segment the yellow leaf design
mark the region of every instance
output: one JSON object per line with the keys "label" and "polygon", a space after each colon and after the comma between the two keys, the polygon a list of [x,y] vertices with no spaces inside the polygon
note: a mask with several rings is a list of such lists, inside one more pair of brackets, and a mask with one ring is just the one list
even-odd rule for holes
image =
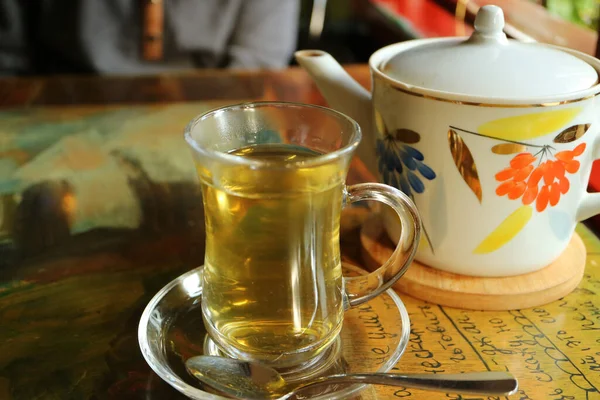
{"label": "yellow leaf design", "polygon": [[519,140],[519,141],[531,139],[546,135],[559,129],[571,121],[580,112],[582,108],[568,108],[528,114],[498,119],[485,123],[478,128],[479,133],[483,135],[495,138],[507,140]]}
{"label": "yellow leaf design", "polygon": [[528,148],[524,145],[513,143],[502,143],[496,145],[492,147],[492,152],[496,154],[503,155],[513,154],[518,153],[525,152]]}
{"label": "yellow leaf design", "polygon": [[424,234],[423,233],[420,237],[420,240],[418,246],[419,251],[425,251],[426,249],[430,249],[430,246]]}
{"label": "yellow leaf design", "polygon": [[569,143],[574,141],[578,139],[585,134],[591,125],[592,124],[578,124],[580,125],[575,125],[565,129],[552,140],[556,143]]}
{"label": "yellow leaf design", "polygon": [[455,130],[451,129],[448,132],[448,140],[451,153],[455,164],[459,172],[463,179],[476,196],[481,204],[482,200],[482,190],[475,162],[471,152],[462,139]]}
{"label": "yellow leaf design", "polygon": [[531,206],[522,206],[516,210],[511,214],[491,233],[481,242],[473,252],[475,254],[486,254],[497,250],[514,238],[526,225],[532,216],[533,210]]}
{"label": "yellow leaf design", "polygon": [[375,124],[378,132],[382,134],[387,134],[387,129],[384,122],[383,118],[380,112],[376,110],[375,109],[374,114]]}

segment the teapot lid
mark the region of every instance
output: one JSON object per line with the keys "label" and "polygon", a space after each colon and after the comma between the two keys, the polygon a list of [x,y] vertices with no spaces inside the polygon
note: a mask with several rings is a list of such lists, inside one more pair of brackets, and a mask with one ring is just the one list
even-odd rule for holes
{"label": "teapot lid", "polygon": [[438,41],[414,47],[396,54],[380,66],[383,73],[393,79],[408,85],[426,88],[444,92],[493,98],[511,98],[515,99],[551,96],[571,93],[590,88],[598,82],[598,72],[589,64],[577,57],[552,46],[508,40],[504,32],[504,16],[501,8],[491,5],[480,7],[475,20],[473,33],[467,40]]}

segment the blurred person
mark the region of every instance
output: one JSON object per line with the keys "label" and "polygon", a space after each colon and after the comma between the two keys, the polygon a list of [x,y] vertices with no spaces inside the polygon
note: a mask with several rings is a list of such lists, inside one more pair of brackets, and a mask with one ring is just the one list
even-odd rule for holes
{"label": "blurred person", "polygon": [[148,74],[199,68],[281,68],[287,66],[296,45],[299,14],[299,0],[0,0],[0,74],[7,75],[68,73],[90,73],[131,75]]}

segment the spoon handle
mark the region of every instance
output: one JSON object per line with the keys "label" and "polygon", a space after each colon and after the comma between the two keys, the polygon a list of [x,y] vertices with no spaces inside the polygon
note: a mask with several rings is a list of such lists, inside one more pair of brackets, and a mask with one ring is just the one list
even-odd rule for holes
{"label": "spoon handle", "polygon": [[295,389],[294,392],[315,385],[340,383],[373,384],[442,391],[457,393],[497,395],[509,395],[515,393],[518,387],[518,382],[511,374],[504,372],[478,372],[476,373],[444,374],[390,374],[384,373],[362,374],[344,374],[328,376]]}

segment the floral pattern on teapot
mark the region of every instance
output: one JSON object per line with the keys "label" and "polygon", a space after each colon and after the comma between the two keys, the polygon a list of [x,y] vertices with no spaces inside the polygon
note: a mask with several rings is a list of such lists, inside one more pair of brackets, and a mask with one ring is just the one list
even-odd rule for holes
{"label": "floral pattern on teapot", "polygon": [[[375,111],[375,121],[377,125],[377,129],[382,133],[382,138],[377,139],[376,149],[378,160],[378,169],[384,182],[389,185],[398,188],[413,200],[415,194],[424,193],[425,187],[421,177],[430,181],[436,178],[436,173],[425,162],[425,158],[422,152],[410,145],[420,142],[420,136],[417,132],[407,129],[398,129],[393,133],[389,132],[381,115],[378,111]],[[432,252],[434,251],[430,238],[424,226],[423,231],[429,246]]]}
{"label": "floral pattern on teapot", "polygon": [[[570,188],[569,174],[575,174],[580,169],[580,161],[576,159],[583,154],[587,146],[585,142],[577,144],[574,148],[560,151],[553,145],[528,143],[524,140],[537,138],[558,130],[569,123],[582,109],[577,108],[563,109],[522,115],[494,120],[480,126],[476,133],[451,125],[448,134],[449,146],[456,165],[465,182],[478,197],[481,203],[481,188],[475,163],[468,148],[458,133],[474,135],[501,142],[492,146],[491,150],[494,154],[513,157],[508,161],[508,166],[495,174],[495,180],[499,183],[494,193],[498,196],[505,196],[510,200],[520,200],[523,205],[513,212],[474,249],[473,254],[486,254],[497,250],[512,240],[527,224],[533,214],[533,207],[539,213],[557,205]],[[570,125],[553,138],[553,142],[556,146],[577,141],[588,131],[590,124]]]}
{"label": "floral pattern on teapot", "polygon": [[[561,150],[560,146],[578,141],[590,128],[590,124],[568,125],[581,112],[580,107],[527,114],[493,120],[483,124],[474,132],[454,126],[449,127],[447,138],[451,156],[461,177],[481,204],[484,200],[480,177],[474,157],[463,139],[463,135],[474,135],[494,141],[490,152],[503,157],[510,156],[507,167],[497,172],[494,177],[497,184],[495,195],[519,202],[523,204],[509,215],[474,248],[473,254],[486,254],[496,251],[512,240],[525,227],[536,211],[540,213],[557,205],[570,188],[569,176],[579,172],[580,162],[577,158],[582,156],[588,146],[583,141],[571,149]],[[414,200],[414,196],[426,191],[422,178],[431,181],[436,178],[436,173],[425,162],[425,155],[413,145],[420,141],[420,134],[408,129],[398,129],[393,132],[389,131],[380,113],[375,110],[375,120],[378,130],[382,135],[377,141],[378,169],[384,182],[398,188]],[[528,142],[559,130],[566,125],[554,138],[553,145]],[[425,236],[432,252],[434,248],[425,229]]]}
{"label": "floral pattern on teapot", "polygon": [[[554,207],[559,203],[561,195],[565,195],[570,190],[570,184],[566,174],[574,174],[580,169],[580,162],[574,158],[583,154],[586,147],[586,143],[581,143],[572,150],[561,151],[554,154],[555,160],[551,160],[553,147],[545,146],[535,155],[529,152],[518,153],[510,162],[510,166],[495,175],[496,180],[501,182],[496,191],[497,196],[506,196],[512,200],[521,198],[523,205],[529,205],[535,201],[536,210],[540,212],[544,211],[548,205]],[[537,160],[537,166],[532,165]],[[546,157],[546,162],[542,160]]]}

